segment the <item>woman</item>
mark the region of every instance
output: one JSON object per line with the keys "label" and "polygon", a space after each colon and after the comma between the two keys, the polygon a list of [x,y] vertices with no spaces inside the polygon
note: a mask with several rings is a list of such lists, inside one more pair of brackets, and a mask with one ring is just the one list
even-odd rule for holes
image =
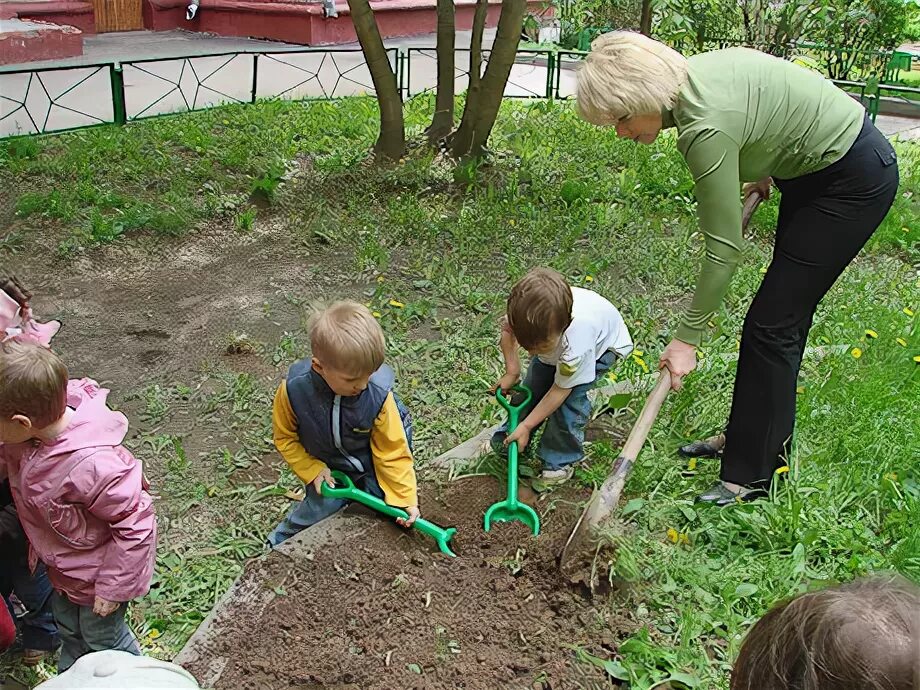
{"label": "woman", "polygon": [[614,32],[597,37],[578,77],[577,102],[581,117],[595,125],[616,127],[617,136],[650,145],[663,128],[677,128],[677,144],[695,180],[699,222],[707,243],[693,301],[659,363],[670,370],[676,384],[696,367],[696,349],[703,341],[705,327],[724,297],[742,250],[740,183],[746,181],[745,195],[758,191],[767,197],[773,181],[782,193],[773,258],[745,319],[731,410],[725,434],[683,448],[684,455],[722,455],[721,481],[698,499],[723,506],[764,494],[776,469],[784,465],[794,424],[796,380],[813,315],[820,300],[884,219],[898,189],[896,152],[867,117],[860,105],[824,78],[794,64],[753,50],[735,48],[685,57],[653,39],[630,32]]}

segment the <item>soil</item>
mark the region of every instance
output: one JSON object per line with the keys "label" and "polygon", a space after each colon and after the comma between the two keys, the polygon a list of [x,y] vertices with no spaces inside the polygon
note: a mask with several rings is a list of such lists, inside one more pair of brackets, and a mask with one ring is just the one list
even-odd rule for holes
{"label": "soil", "polygon": [[[584,497],[570,490],[555,493],[535,504],[542,521],[540,536],[534,538],[521,523],[499,523],[488,534],[481,529],[484,510],[501,496],[502,488],[494,478],[481,476],[462,479],[440,488],[428,484],[423,487],[424,516],[438,524],[458,527],[452,543],[457,559],[440,554],[430,539],[375,518],[330,518],[343,524],[330,537],[314,526],[283,546],[287,546],[249,564],[236,589],[218,610],[209,628],[193,640],[182,662],[207,687],[259,690],[328,688],[364,690],[403,688],[538,688],[546,690],[614,687],[610,678],[597,666],[576,660],[576,647],[606,659],[635,624],[615,613],[608,600],[592,601],[584,592],[572,588],[557,570],[555,560]],[[345,547],[328,548],[325,539],[347,542]]]}

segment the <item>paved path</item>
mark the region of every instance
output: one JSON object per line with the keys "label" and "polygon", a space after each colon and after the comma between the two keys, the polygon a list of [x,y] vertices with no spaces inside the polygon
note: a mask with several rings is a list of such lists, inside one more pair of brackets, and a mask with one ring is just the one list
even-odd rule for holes
{"label": "paved path", "polygon": [[[251,101],[254,63],[251,53],[259,53],[257,98],[278,97],[292,99],[345,96],[372,93],[372,83],[357,44],[314,49],[280,42],[216,36],[184,31],[107,33],[86,37],[83,57],[0,68],[0,136],[64,129],[113,120],[109,68],[93,66],[114,62],[134,62],[123,66],[128,119],[206,107],[222,103]],[[387,47],[409,49],[409,69],[405,84],[411,96],[436,87],[435,35],[386,39]],[[505,95],[523,97],[543,96],[546,92],[546,68],[540,59],[521,57],[513,69]],[[920,140],[920,120],[880,115],[877,125],[887,136]],[[466,89],[470,31],[457,31],[456,88],[458,92]],[[574,93],[575,70],[562,69],[558,94],[564,98]],[[496,30],[486,30],[484,44],[490,47]],[[30,70],[20,74],[3,74],[18,69]],[[40,71],[63,67],[74,68],[62,71]]]}

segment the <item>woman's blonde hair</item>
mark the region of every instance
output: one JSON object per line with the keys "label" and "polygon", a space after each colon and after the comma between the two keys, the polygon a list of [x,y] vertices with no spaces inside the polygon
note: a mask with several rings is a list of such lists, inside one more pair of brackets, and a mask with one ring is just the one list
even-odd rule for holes
{"label": "woman's blonde hair", "polygon": [[684,56],[662,43],[638,33],[626,31],[615,31],[601,35],[592,42],[591,49],[577,75],[576,95],[578,112],[583,119],[595,125],[612,125],[625,118],[641,115],[657,113],[673,108],[680,90],[687,82],[688,64]]}

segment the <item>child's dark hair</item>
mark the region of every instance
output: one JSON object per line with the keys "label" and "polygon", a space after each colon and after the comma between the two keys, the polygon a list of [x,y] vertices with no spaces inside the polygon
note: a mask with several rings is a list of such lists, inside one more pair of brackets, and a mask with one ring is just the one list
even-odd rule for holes
{"label": "child's dark hair", "polygon": [[876,576],[802,595],[774,607],[755,624],[744,641],[732,674],[731,690],[917,690],[920,686],[920,588],[900,576]]}
{"label": "child's dark hair", "polygon": [[507,311],[508,323],[518,343],[525,349],[529,350],[545,343],[549,337],[561,335],[571,323],[573,302],[572,289],[561,274],[549,268],[535,268],[529,272],[513,286],[507,302]]}

